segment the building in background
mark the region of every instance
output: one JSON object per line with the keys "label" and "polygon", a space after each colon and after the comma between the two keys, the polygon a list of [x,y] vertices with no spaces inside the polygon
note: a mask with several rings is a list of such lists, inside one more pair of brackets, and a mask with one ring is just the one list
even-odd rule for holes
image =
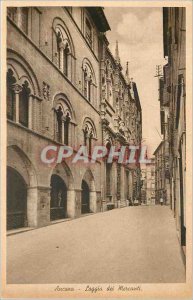
{"label": "building in background", "polygon": [[160,204],[160,198],[163,198],[164,204],[168,205],[167,188],[167,183],[166,185],[167,179],[166,175],[165,160],[165,143],[166,142],[162,141],[154,152],[155,160],[155,202],[156,204]]}
{"label": "building in background", "polygon": [[[165,7],[163,10],[163,27],[164,57],[169,61],[163,68],[163,75],[160,79],[160,102],[161,124],[161,131],[163,136],[163,140],[155,151],[156,171],[156,202],[160,192],[165,192],[166,197],[165,199],[166,203],[170,205],[176,220],[177,230],[179,238],[182,248],[185,254],[186,238],[186,189],[185,185],[186,173],[186,52],[186,9],[182,7]],[[163,170],[163,175],[160,171]],[[162,184],[164,180],[165,185]]]}
{"label": "building in background", "polygon": [[153,157],[150,164],[148,164],[141,166],[141,179],[142,183],[141,192],[141,201],[143,204],[150,205],[155,205],[155,160]]}
{"label": "building in background", "polygon": [[93,165],[82,164],[78,167],[67,159],[61,163],[45,164],[40,161],[40,154],[42,149],[49,145],[59,146],[66,145],[73,147],[75,154],[80,145],[86,145],[89,155],[95,145],[104,145],[108,148],[114,144],[118,150],[121,145],[140,144],[142,133],[142,113],[136,85],[129,77],[128,69],[123,76],[117,43],[115,57],[110,52],[105,34],[110,28],[102,7],[9,7],[7,11],[7,129],[8,136],[7,146],[7,228],[12,229],[22,227],[42,227],[58,219],[78,217],[83,214],[100,212],[107,209],[109,203],[116,208],[128,204],[129,198],[140,197],[140,165],[131,169],[127,166],[123,166],[114,161],[111,165],[103,161],[98,161]]}

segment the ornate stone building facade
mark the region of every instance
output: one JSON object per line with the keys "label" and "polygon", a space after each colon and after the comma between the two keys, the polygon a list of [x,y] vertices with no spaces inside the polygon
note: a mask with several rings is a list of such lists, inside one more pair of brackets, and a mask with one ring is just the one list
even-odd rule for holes
{"label": "ornate stone building facade", "polygon": [[121,67],[117,47],[115,59],[108,49],[108,42],[104,35],[110,28],[102,8],[98,7],[83,8],[85,7],[9,7],[7,13],[7,129],[8,136],[7,147],[7,229],[22,227],[37,227],[44,226],[57,219],[78,217],[82,214],[106,210],[110,201],[116,208],[126,204],[127,199],[140,196],[140,167],[131,170],[114,162],[108,166],[105,161],[98,161],[94,164],[73,164],[67,159],[61,163],[44,164],[40,159],[41,150],[48,145],[62,146],[67,145],[73,147],[75,154],[81,145],[86,145],[90,154],[95,145],[111,145],[140,144],[142,131],[141,126],[142,117],[140,103],[135,83],[121,73]]}

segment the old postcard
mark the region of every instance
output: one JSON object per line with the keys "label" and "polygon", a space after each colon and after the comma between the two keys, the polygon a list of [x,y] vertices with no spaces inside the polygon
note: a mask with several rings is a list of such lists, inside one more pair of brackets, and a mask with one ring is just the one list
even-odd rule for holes
{"label": "old postcard", "polygon": [[192,113],[192,1],[128,1],[122,2],[58,1],[2,1],[1,6],[2,32],[1,65],[1,198],[2,284],[1,298],[100,298],[140,298],[191,299],[192,287],[192,169]]}

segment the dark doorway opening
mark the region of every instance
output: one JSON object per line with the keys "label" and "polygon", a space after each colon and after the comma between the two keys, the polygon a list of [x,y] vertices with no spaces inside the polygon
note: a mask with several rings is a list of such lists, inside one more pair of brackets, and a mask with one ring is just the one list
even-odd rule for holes
{"label": "dark doorway opening", "polygon": [[81,185],[82,190],[81,201],[81,212],[82,214],[89,213],[90,211],[90,190],[88,184],[83,179],[82,183],[82,187]]}
{"label": "dark doorway opening", "polygon": [[7,171],[7,230],[25,227],[27,226],[27,186],[22,176],[14,169],[8,166]]}
{"label": "dark doorway opening", "polygon": [[65,183],[60,176],[54,174],[51,178],[51,193],[50,212],[50,220],[53,220],[62,219],[67,217],[67,188]]}

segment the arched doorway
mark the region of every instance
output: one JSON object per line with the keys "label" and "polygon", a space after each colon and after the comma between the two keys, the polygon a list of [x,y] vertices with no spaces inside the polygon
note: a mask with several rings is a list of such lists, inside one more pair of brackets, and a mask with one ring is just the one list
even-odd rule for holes
{"label": "arched doorway", "polygon": [[8,230],[27,226],[27,187],[26,183],[21,175],[14,169],[10,167],[7,167],[7,228]]}
{"label": "arched doorway", "polygon": [[86,181],[84,180],[82,180],[82,184],[81,186],[82,190],[81,199],[81,212],[82,214],[89,213],[90,211],[90,190],[88,185]]}
{"label": "arched doorway", "polygon": [[50,212],[50,220],[53,220],[62,219],[66,217],[67,217],[67,188],[65,183],[61,177],[57,175],[53,174],[51,177],[51,193]]}

